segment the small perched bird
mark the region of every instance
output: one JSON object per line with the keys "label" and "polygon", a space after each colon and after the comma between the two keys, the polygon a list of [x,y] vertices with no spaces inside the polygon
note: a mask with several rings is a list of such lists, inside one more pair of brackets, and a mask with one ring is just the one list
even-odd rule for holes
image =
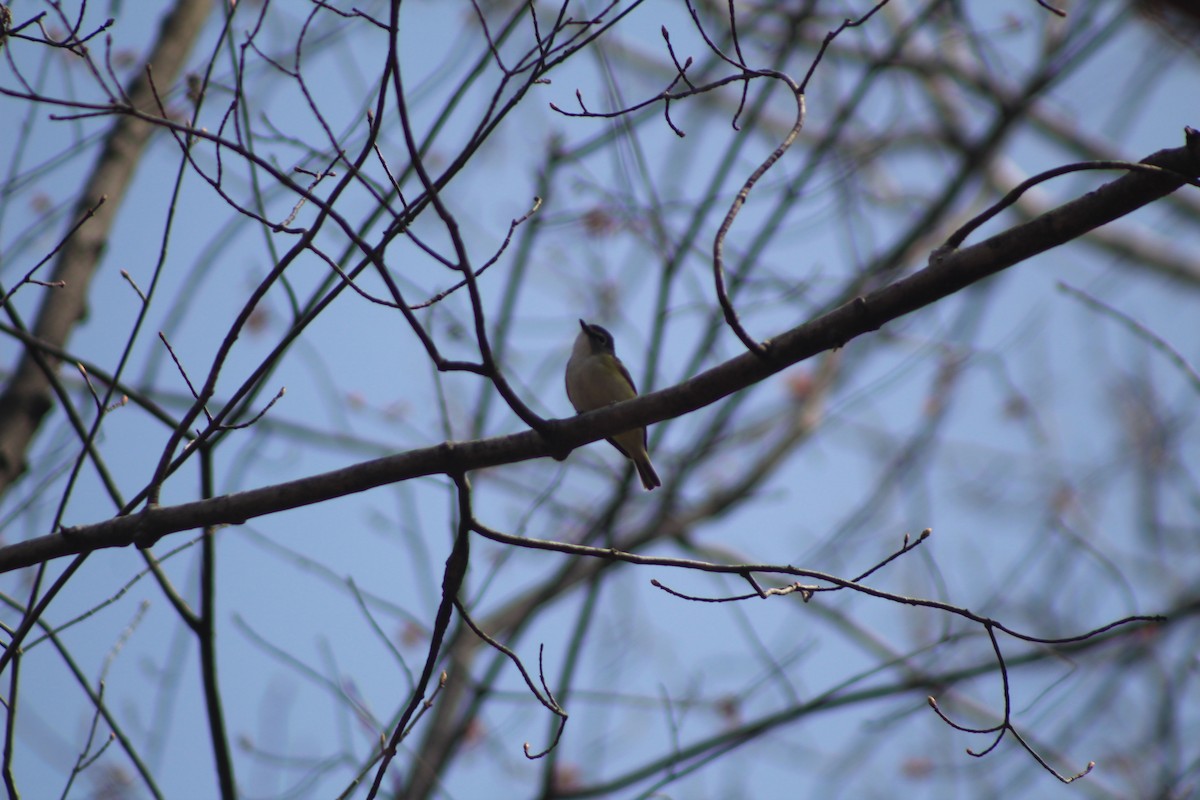
{"label": "small perched bird", "polygon": [[[615,354],[613,337],[605,328],[579,320],[582,331],[576,339],[565,372],[566,391],[569,399],[579,414],[638,396],[636,387],[627,369]],[[645,489],[651,490],[662,485],[651,462],[647,447],[646,428],[636,428],[611,437],[607,440],[633,462]]]}

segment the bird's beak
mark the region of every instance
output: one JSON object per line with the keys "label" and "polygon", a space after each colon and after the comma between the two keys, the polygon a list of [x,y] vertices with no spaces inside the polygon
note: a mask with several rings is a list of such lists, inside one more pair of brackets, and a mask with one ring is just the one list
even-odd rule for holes
{"label": "bird's beak", "polygon": [[589,331],[589,326],[584,320],[580,319],[578,320],[582,330],[586,333]]}

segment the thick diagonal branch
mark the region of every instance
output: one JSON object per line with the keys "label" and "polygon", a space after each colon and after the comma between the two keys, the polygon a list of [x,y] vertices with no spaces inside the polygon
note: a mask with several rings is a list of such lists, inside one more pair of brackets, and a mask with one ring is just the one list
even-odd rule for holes
{"label": "thick diagonal branch", "polygon": [[821,352],[840,347],[903,316],[930,305],[996,273],[1070,241],[1169,194],[1200,174],[1200,134],[1189,130],[1188,146],[1158,152],[1143,161],[1168,171],[1130,173],[1056,209],[977,244],[937,255],[928,267],[766,341],[765,355],[744,353],[682,383],[567,420],[548,421],[544,432],[528,431],[507,436],[463,442],[448,442],[356,464],[345,468],[288,482],[173,506],[149,507],[137,514],[113,518],[0,548],[0,573],[51,559],[101,548],[153,543],[166,534],[213,525],[237,523],[259,516],[316,503],[420,476],[466,473],[473,470],[561,454],[573,448],[626,430],[680,416],[711,404]]}

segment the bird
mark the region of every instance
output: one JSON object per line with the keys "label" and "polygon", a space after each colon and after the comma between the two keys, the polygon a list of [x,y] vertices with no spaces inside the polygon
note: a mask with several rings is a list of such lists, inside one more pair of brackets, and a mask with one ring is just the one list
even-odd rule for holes
{"label": "bird", "polygon": [[[626,367],[615,354],[614,339],[610,332],[601,326],[590,324],[580,319],[581,332],[575,340],[565,373],[566,392],[570,401],[579,414],[636,397],[637,389]],[[646,491],[663,485],[651,462],[647,447],[647,430],[643,427],[622,432],[608,439],[620,452],[632,461]]]}

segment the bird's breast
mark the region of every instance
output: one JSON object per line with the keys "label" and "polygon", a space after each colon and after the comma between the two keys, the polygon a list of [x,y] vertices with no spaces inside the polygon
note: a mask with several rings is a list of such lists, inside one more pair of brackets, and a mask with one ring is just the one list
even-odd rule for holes
{"label": "bird's breast", "polygon": [[581,413],[635,397],[632,387],[624,380],[617,365],[608,360],[612,357],[594,355],[581,359],[573,358],[569,361],[566,372],[566,385],[568,397],[577,411]]}

